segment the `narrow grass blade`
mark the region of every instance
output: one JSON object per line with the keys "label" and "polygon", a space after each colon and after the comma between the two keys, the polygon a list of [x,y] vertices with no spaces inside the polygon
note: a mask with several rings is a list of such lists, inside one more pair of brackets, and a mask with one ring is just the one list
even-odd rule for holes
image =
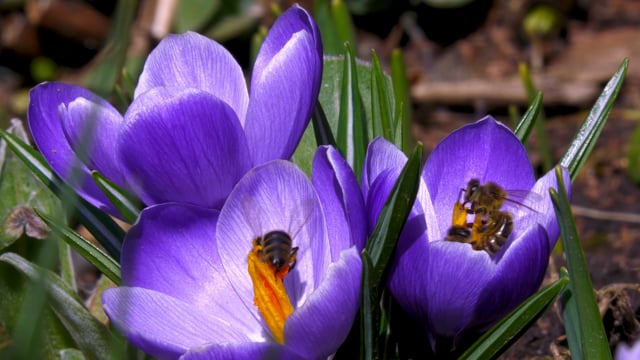
{"label": "narrow grass blade", "polygon": [[469,360],[474,359],[492,359],[497,357],[504,351],[526,331],[553,303],[558,295],[569,284],[569,278],[565,272],[559,279],[550,285],[534,294],[489,330],[468,349],[462,355],[459,359]]}
{"label": "narrow grass blade", "polygon": [[[535,119],[536,138],[543,168],[543,173],[552,168],[554,162],[552,158],[550,146],[544,125],[544,120],[545,118],[544,111],[539,110],[538,115]],[[523,63],[519,67],[519,72],[525,88],[529,102],[532,104],[537,93],[531,74],[527,65]]]}
{"label": "narrow grass blade", "polygon": [[543,97],[543,93],[540,91],[538,91],[527,111],[522,118],[516,127],[514,133],[519,138],[522,143],[525,143],[539,116],[541,110]]}
{"label": "narrow grass blade", "polygon": [[328,121],[325,113],[319,101],[318,101],[315,106],[311,121],[313,126],[317,146],[326,145],[330,145],[337,148],[336,141]]}
{"label": "narrow grass blade", "polygon": [[[125,233],[110,217],[87,202],[81,199],[78,199],[72,203],[80,221],[96,238],[112,257],[120,259],[120,249]],[[42,155],[33,148],[18,138],[0,128],[0,136],[18,157],[20,157],[33,173],[33,174],[59,197],[64,200],[73,191],[67,186],[57,177],[44,159]]]}
{"label": "narrow grass blade", "polygon": [[357,44],[356,39],[354,28],[349,11],[344,1],[340,0],[331,0],[331,13],[336,31],[341,42],[343,45],[346,41],[354,46]]}
{"label": "narrow grass blade", "polygon": [[140,212],[140,201],[136,200],[133,196],[127,193],[121,188],[110,180],[106,178],[101,174],[94,170],[91,175],[96,183],[118,210],[123,217],[123,219],[129,223],[134,223],[138,217]]}
{"label": "narrow grass blade", "polygon": [[325,54],[337,55],[342,53],[344,41],[341,40],[335,25],[332,13],[331,4],[331,0],[317,0],[313,2],[314,6],[314,17],[315,19],[321,34],[323,45],[323,50]]}
{"label": "narrow grass blade", "polygon": [[573,295],[570,287],[568,287],[561,293],[560,302],[562,306],[562,315],[564,322],[564,327],[569,349],[571,349],[571,354],[574,359],[584,359],[583,350],[581,344],[582,335],[581,334],[580,324],[578,322],[578,317],[577,303],[572,299]]}
{"label": "narrow grass blade", "polygon": [[364,161],[368,138],[365,113],[362,102],[358,85],[358,74],[355,57],[352,47],[347,43],[345,46],[345,51],[343,73],[341,88],[340,103],[340,107],[338,119],[338,148],[352,168],[359,179]]}
{"label": "narrow grass blade", "polygon": [[109,359],[109,343],[111,336],[107,327],[92,316],[77,297],[56,274],[42,268],[13,253],[0,254],[0,261],[10,264],[32,281],[43,285],[48,299],[48,304],[63,324],[81,350],[89,357],[93,359]]}
{"label": "narrow grass blade", "polygon": [[[394,128],[399,132],[402,151],[408,156],[410,153],[413,140],[411,128],[411,103],[409,95],[409,85],[407,79],[406,68],[402,51],[399,49],[394,49],[391,54],[390,64],[391,68],[391,74],[395,104],[395,124]],[[396,136],[396,144],[398,140]]]}
{"label": "narrow grass blade", "polygon": [[637,126],[633,131],[629,138],[627,144],[628,148],[627,153],[627,157],[628,163],[627,170],[632,181],[636,183],[636,184],[640,184],[640,126]]}
{"label": "narrow grass blade", "polygon": [[592,150],[607,120],[619,92],[622,87],[627,71],[629,63],[629,59],[625,59],[616,72],[606,85],[596,102],[577,133],[568,149],[559,163],[568,169],[572,180],[576,177]]}
{"label": "narrow grass blade", "polygon": [[367,242],[366,249],[371,258],[374,270],[372,275],[373,283],[379,283],[395,249],[397,241],[408,216],[415,201],[420,181],[420,174],[422,155],[422,144],[418,142],[396,182],[381,212],[375,227]]}
{"label": "narrow grass blade", "polygon": [[117,2],[112,18],[113,22],[110,35],[100,55],[95,57],[101,61],[95,63],[94,67],[83,80],[83,84],[97,94],[103,97],[107,97],[111,95],[115,85],[122,72],[124,66],[127,53],[132,25],[137,11],[138,0],[131,0],[129,1]]}
{"label": "narrow grass blade", "polygon": [[59,224],[51,218],[40,213],[39,215],[53,231],[88,261],[95,266],[104,274],[115,283],[119,285],[121,281],[120,268],[119,263],[107,254],[106,254],[89,241],[71,229],[63,225]]}
{"label": "narrow grass blade", "polygon": [[[387,92],[386,79],[376,53],[372,50],[371,54],[372,58],[372,68],[371,85],[370,89],[371,93],[371,107],[373,115],[371,121],[373,129],[373,137],[383,137],[391,142],[395,142],[395,129],[393,126],[393,115],[391,111],[391,95]],[[400,143],[395,145],[401,146]]]}
{"label": "narrow grass blade", "polygon": [[73,291],[77,291],[76,274],[72,257],[72,253],[71,248],[66,242],[58,241],[58,254],[60,271],[59,272],[61,277],[64,282],[68,284]]}
{"label": "narrow grass blade", "polygon": [[377,351],[377,329],[379,317],[377,309],[377,305],[379,301],[378,296],[378,286],[373,280],[374,271],[372,262],[366,250],[362,251],[362,269],[363,273],[362,277],[361,294],[361,344],[360,349],[361,359],[367,360],[376,359],[375,355]]}
{"label": "narrow grass blade", "polygon": [[576,229],[563,180],[561,167],[557,166],[556,175],[558,179],[558,192],[551,188],[550,191],[555,212],[559,222],[562,242],[565,252],[570,281],[571,297],[567,300],[575,302],[575,308],[577,312],[577,319],[570,320],[579,325],[581,352],[584,360],[597,360],[612,359],[607,338],[597,304],[589,273]]}

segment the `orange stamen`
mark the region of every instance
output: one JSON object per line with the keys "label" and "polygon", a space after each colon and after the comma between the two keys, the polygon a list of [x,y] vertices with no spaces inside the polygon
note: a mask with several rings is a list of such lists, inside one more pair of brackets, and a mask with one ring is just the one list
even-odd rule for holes
{"label": "orange stamen", "polygon": [[482,228],[483,226],[483,216],[480,214],[475,214],[474,220],[472,224],[471,242],[474,246],[475,250],[479,243],[480,244],[482,236],[481,236],[484,231]]}
{"label": "orange stamen", "polygon": [[288,273],[289,269],[289,265],[285,265],[276,273],[274,266],[261,260],[259,254],[262,249],[261,245],[254,241],[253,247],[248,256],[248,270],[253,284],[254,292],[254,303],[270,330],[277,343],[284,344],[284,328],[286,320],[291,314],[293,310],[290,300],[286,291],[282,280]]}
{"label": "orange stamen", "polygon": [[467,210],[464,205],[464,204],[458,201],[457,201],[454,206],[452,218],[452,225],[457,226],[466,226],[467,220]]}

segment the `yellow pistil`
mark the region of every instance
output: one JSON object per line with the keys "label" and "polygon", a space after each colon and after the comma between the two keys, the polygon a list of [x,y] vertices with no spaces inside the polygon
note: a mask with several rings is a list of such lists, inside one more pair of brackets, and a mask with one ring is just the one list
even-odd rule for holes
{"label": "yellow pistil", "polygon": [[276,273],[274,266],[260,259],[261,246],[254,240],[253,247],[248,256],[248,271],[252,281],[254,290],[254,303],[270,330],[277,343],[284,344],[284,327],[287,319],[293,311],[293,307],[287,294],[282,280],[287,274],[290,266],[286,265]]}

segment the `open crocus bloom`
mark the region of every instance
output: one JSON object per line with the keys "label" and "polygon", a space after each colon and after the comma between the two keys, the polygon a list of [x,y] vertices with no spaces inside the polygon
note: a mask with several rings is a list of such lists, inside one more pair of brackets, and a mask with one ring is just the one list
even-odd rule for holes
{"label": "open crocus bloom", "polygon": [[[123,286],[105,291],[103,298],[104,309],[114,325],[133,343],[150,354],[163,358],[208,359],[317,359],[326,358],[335,352],[348,334],[359,306],[361,263],[359,252],[365,240],[364,203],[355,176],[343,158],[332,148],[322,147],[314,158],[312,182],[289,161],[275,160],[252,169],[239,181],[220,211],[184,204],[170,203],[151,206],[143,211],[140,218],[127,235],[122,252],[122,268]],[[285,295],[294,310],[283,318],[283,327],[274,326],[264,314],[280,312],[280,304],[264,304],[253,288],[270,291],[269,284],[252,282],[247,260],[254,247],[253,240],[269,232],[279,230],[290,234],[292,241],[286,252],[297,246],[296,265],[283,279]]]}
{"label": "open crocus bloom", "polygon": [[[439,348],[460,345],[466,336],[472,338],[506,314],[538,289],[546,269],[549,256],[559,234],[559,229],[548,190],[557,187],[557,180],[553,170],[536,181],[524,147],[516,136],[505,126],[488,116],[449,134],[434,150],[424,167],[417,199],[401,235],[389,274],[388,288],[399,304],[424,325],[434,347]],[[507,190],[519,190],[523,195],[519,202],[504,201],[501,210],[512,214],[513,230],[507,233],[506,242],[494,253],[473,249],[470,243],[445,240],[452,225],[453,206],[464,196],[460,193],[471,179],[478,179],[481,184],[492,182]],[[381,139],[377,139],[370,144],[363,172],[363,189],[370,224],[374,224],[382,207],[407,158],[393,145]],[[565,184],[571,184],[565,170]],[[475,218],[470,213],[469,222]]]}
{"label": "open crocus bloom", "polygon": [[242,70],[231,54],[218,43],[195,33],[168,36],[150,53],[134,93],[134,100],[124,116],[106,101],[82,87],[55,82],[40,84],[31,90],[28,120],[36,145],[57,174],[66,181],[71,180],[74,167],[83,175],[73,185],[83,198],[102,209],[117,215],[113,206],[88,175],[91,170],[96,170],[119,185],[134,193],[147,205],[171,201],[188,203],[218,209],[237,181],[252,167],[270,160],[290,158],[307,125],[319,91],[322,69],[322,48],[320,36],[314,21],[306,11],[294,5],[279,17],[263,43],[254,66],[249,95]]}

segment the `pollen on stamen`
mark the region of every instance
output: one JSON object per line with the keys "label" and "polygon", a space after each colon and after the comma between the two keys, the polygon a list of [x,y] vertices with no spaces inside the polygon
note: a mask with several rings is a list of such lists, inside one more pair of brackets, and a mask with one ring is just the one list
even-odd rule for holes
{"label": "pollen on stamen", "polygon": [[248,258],[248,271],[252,281],[254,290],[254,304],[257,308],[271,332],[275,340],[280,344],[284,344],[284,328],[287,318],[294,312],[288,295],[284,286],[283,279],[288,273],[289,269],[289,264],[276,271],[272,264],[265,262],[260,259],[260,252],[263,247],[254,241],[253,247],[249,253]]}

